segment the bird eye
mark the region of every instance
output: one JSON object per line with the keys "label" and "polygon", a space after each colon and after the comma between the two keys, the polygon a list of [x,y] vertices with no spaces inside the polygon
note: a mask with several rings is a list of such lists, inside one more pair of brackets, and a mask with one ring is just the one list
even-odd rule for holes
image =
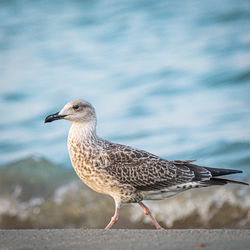
{"label": "bird eye", "polygon": [[73,108],[75,110],[77,110],[79,107],[79,105],[74,105]]}

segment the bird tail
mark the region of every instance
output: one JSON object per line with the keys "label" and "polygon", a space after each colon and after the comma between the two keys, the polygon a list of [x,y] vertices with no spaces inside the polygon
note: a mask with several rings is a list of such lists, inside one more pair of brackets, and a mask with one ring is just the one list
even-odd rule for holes
{"label": "bird tail", "polygon": [[238,181],[226,179],[220,178],[211,178],[210,180],[202,182],[205,184],[212,185],[224,185],[230,183],[245,185],[247,185],[248,187],[249,184],[245,182]]}
{"label": "bird tail", "polygon": [[218,176],[228,175],[233,174],[242,173],[242,171],[241,170],[225,169],[213,168],[207,167],[203,167],[206,169],[211,173],[212,177],[213,178],[209,178],[211,179],[203,182],[204,184],[213,185],[224,185],[228,183],[231,183],[245,185],[249,185],[249,184],[244,182],[232,180],[220,178],[215,178]]}

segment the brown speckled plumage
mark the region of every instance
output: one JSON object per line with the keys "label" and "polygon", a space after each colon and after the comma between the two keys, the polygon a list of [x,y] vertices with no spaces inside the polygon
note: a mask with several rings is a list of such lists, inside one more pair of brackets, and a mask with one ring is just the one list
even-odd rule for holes
{"label": "brown speckled plumage", "polygon": [[47,122],[63,118],[72,121],[72,125],[68,137],[68,148],[73,167],[78,175],[84,183],[97,192],[109,195],[114,198],[116,205],[116,212],[110,223],[106,228],[109,229],[118,220],[119,208],[122,203],[127,203],[136,202],[140,204],[145,212],[153,222],[157,229],[162,229],[153,217],[148,209],[141,201],[146,200],[163,199],[189,189],[205,186],[226,184],[229,180],[215,178],[216,176],[241,172],[236,170],[216,169],[198,166],[191,161],[168,161],[145,151],[132,148],[127,146],[109,142],[101,138],[96,135],[96,117],[94,107],[89,103],[82,100],[77,100],[67,104],[59,113],[47,117],[45,121]]}

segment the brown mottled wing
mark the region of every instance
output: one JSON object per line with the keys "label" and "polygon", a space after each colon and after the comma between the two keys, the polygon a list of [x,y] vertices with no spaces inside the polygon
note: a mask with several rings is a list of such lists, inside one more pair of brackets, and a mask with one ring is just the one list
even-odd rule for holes
{"label": "brown mottled wing", "polygon": [[168,161],[142,150],[138,150],[122,145],[110,143],[106,149],[108,165],[106,167],[106,171],[122,184],[127,184],[131,185],[139,190],[145,191],[148,190],[157,190],[162,189],[179,184],[186,183],[193,181],[202,181],[209,180],[211,176],[210,172],[204,168],[190,163],[193,161]]}

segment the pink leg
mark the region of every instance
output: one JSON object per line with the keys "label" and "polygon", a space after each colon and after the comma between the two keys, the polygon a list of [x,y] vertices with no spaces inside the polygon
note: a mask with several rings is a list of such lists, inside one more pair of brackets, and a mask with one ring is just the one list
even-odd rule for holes
{"label": "pink leg", "polygon": [[164,228],[160,226],[156,220],[152,215],[148,207],[141,202],[139,202],[139,204],[142,208],[144,212],[150,219],[152,223],[153,223],[157,230],[165,230]]}
{"label": "pink leg", "polygon": [[119,206],[116,206],[115,211],[115,213],[108,225],[105,227],[106,230],[109,229],[118,221],[119,217]]}

